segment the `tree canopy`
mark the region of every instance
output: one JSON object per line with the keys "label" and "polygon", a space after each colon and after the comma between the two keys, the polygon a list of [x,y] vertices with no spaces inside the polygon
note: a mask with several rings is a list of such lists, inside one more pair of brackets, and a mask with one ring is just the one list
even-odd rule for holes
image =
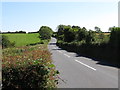
{"label": "tree canopy", "polygon": [[40,38],[44,40],[45,39],[50,39],[53,33],[52,29],[50,27],[46,26],[42,26],[42,28],[41,26],[39,30]]}

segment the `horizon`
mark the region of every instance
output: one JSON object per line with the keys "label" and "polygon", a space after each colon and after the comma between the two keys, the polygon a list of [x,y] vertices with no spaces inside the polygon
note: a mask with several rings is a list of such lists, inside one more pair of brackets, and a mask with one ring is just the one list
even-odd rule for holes
{"label": "horizon", "polygon": [[22,31],[31,32],[35,32],[39,30],[41,26],[49,26],[54,31],[56,31],[56,27],[61,24],[65,25],[69,25],[73,26],[73,25],[82,27],[86,27],[87,30],[92,29],[90,30],[94,30],[94,27],[97,26],[104,32],[108,32],[108,30],[109,28],[114,26],[117,27],[118,25],[118,3],[114,2],[2,2],[2,32],[6,32],[11,31],[9,32]]}

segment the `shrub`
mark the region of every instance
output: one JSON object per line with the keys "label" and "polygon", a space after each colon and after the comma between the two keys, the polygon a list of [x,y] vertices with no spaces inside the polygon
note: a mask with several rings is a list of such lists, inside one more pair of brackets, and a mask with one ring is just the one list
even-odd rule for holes
{"label": "shrub", "polygon": [[64,41],[67,42],[71,42],[75,40],[75,34],[73,30],[70,26],[66,26],[64,29]]}
{"label": "shrub", "polygon": [[[57,77],[58,71],[55,70],[55,66],[52,63],[51,57],[50,56],[51,54],[47,51],[46,46],[37,45],[35,46],[23,47],[17,48],[7,49],[4,51],[3,49],[4,54],[3,52],[2,69],[2,77],[3,89],[17,89],[22,90],[26,88],[27,89],[33,88],[36,89],[52,88],[56,88],[57,83]],[[15,55],[12,54],[16,53],[15,54]]]}
{"label": "shrub", "polygon": [[15,42],[11,42],[9,41],[7,36],[3,35],[2,36],[2,48],[14,47],[15,46]]}
{"label": "shrub", "polygon": [[110,44],[114,47],[118,48],[120,45],[120,27],[115,27],[111,28],[110,40]]}
{"label": "shrub", "polygon": [[42,26],[39,30],[39,32],[41,39],[50,39],[53,33],[52,29],[51,28],[46,26]]}

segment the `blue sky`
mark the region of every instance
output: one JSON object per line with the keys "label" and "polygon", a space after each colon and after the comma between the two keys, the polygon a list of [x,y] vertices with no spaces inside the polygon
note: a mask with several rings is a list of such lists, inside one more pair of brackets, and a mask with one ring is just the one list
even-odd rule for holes
{"label": "blue sky", "polygon": [[2,2],[2,30],[3,32],[8,31],[17,31],[21,30],[29,32],[36,31],[38,31],[41,26],[48,26],[52,28],[55,32],[56,27],[61,24],[68,25],[77,25],[81,27],[86,27],[87,29],[91,29],[93,30],[95,26],[96,26],[100,27],[102,31],[108,31],[108,28],[114,26],[118,26],[118,3],[116,2]]}

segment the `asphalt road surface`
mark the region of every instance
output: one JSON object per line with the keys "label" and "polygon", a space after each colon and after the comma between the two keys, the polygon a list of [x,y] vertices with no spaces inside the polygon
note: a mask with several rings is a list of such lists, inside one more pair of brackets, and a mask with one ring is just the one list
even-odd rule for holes
{"label": "asphalt road surface", "polygon": [[52,54],[53,63],[56,65],[56,69],[59,70],[60,74],[59,77],[59,81],[58,88],[118,88],[118,70],[117,68],[105,65],[98,64],[97,65],[98,61],[92,60],[92,59],[80,56],[76,56],[78,55],[75,53],[68,52],[57,47],[56,44],[56,39],[54,38],[52,38],[51,41],[48,46],[49,50]]}

